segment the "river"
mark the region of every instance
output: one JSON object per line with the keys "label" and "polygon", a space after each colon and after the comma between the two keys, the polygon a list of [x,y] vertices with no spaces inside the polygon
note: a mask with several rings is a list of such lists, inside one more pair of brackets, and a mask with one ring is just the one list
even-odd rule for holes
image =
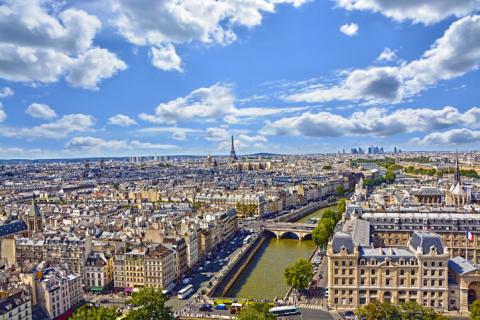
{"label": "river", "polygon": [[[290,264],[301,258],[308,258],[312,253],[315,247],[311,240],[300,241],[296,239],[283,239],[269,238],[262,246],[244,271],[227,294],[228,297],[271,299],[276,297],[283,298],[288,289],[283,276],[284,269]],[[305,222],[309,219],[315,217],[320,218],[323,212],[333,206],[316,211],[296,222]]]}

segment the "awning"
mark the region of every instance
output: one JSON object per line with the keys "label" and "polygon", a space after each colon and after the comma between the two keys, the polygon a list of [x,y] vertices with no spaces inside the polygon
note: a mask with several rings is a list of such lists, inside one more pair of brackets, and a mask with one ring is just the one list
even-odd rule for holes
{"label": "awning", "polygon": [[101,292],[103,291],[103,287],[91,287],[90,290],[94,292]]}

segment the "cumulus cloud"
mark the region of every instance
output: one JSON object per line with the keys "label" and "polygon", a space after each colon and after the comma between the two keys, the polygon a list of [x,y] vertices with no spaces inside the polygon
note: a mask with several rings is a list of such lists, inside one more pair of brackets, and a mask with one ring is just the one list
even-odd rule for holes
{"label": "cumulus cloud", "polygon": [[32,103],[34,104],[29,105],[25,112],[27,114],[34,118],[47,119],[51,119],[56,117],[57,116],[55,111],[49,106],[45,104],[36,103]]}
{"label": "cumulus cloud", "polygon": [[14,95],[14,91],[9,87],[2,87],[4,88],[0,89],[0,98],[3,98],[8,97]]}
{"label": "cumulus cloud", "polygon": [[397,1],[385,0],[335,0],[337,5],[348,10],[357,10],[377,12],[382,14],[397,21],[402,21],[409,20],[417,23],[432,24],[451,16],[462,17],[471,13],[479,9],[480,3],[478,0],[410,0]]}
{"label": "cumulus cloud", "polygon": [[373,67],[366,69],[356,69],[346,73],[345,78],[338,84],[312,87],[308,87],[301,91],[284,97],[289,101],[322,102],[336,100],[342,100],[363,101],[367,103],[379,103],[383,102],[398,103],[409,97],[413,96],[443,80],[447,80],[461,76],[470,71],[477,70],[480,65],[480,20],[480,15],[465,17],[455,22],[447,29],[442,37],[436,40],[429,50],[425,52],[421,58],[395,67]]}
{"label": "cumulus cloud", "polygon": [[143,113],[139,114],[140,119],[153,123],[168,123],[173,124],[179,121],[184,121],[196,119],[213,120],[222,120],[228,123],[236,123],[241,120],[278,114],[294,112],[305,109],[296,107],[286,108],[237,108],[235,105],[235,97],[232,91],[232,85],[217,83],[210,87],[197,89],[186,96],[175,99],[158,105],[154,115]]}
{"label": "cumulus cloud", "polygon": [[147,142],[141,142],[137,140],[130,141],[124,140],[108,140],[87,136],[77,136],[69,140],[66,144],[66,148],[73,151],[80,151],[92,153],[102,152],[101,153],[116,151],[126,151],[130,152],[140,150],[159,150],[174,149],[178,146],[169,144],[159,144]]}
{"label": "cumulus cloud", "polygon": [[448,106],[441,109],[430,109],[426,108],[414,109],[409,108],[405,109],[400,109],[389,113],[386,109],[376,108],[371,108],[365,111],[355,112],[348,117],[343,116],[326,112],[312,113],[306,112],[298,116],[282,118],[276,121],[268,122],[260,132],[262,135],[275,135],[280,136],[291,135],[296,136],[300,135],[314,137],[362,136],[360,135],[388,136],[405,133],[430,131],[446,129],[459,125],[464,125],[474,127],[478,126],[478,122],[480,119],[480,108],[472,108],[463,113],[456,108]]}
{"label": "cumulus cloud", "polygon": [[72,86],[88,89],[98,90],[98,84],[104,79],[109,78],[118,72],[126,69],[128,66],[113,53],[105,49],[97,48],[92,48],[84,52],[71,62],[66,79]]}
{"label": "cumulus cloud", "polygon": [[181,67],[181,59],[177,54],[175,48],[172,44],[168,43],[160,47],[150,47],[150,53],[152,64],[157,68],[166,71],[170,71],[175,70],[181,72],[183,71]]}
{"label": "cumulus cloud", "polygon": [[[114,59],[115,54],[109,53],[107,49],[92,48],[93,39],[101,24],[98,18],[84,11],[72,8],[58,12],[44,7],[49,3],[36,0],[7,0],[0,7],[0,77],[11,81],[48,83],[57,81],[62,75],[67,75],[67,79],[72,85],[85,88],[95,88],[99,81],[114,74],[109,69],[122,70],[120,62]],[[83,65],[91,75],[80,77],[79,69]],[[113,66],[106,66],[102,64],[113,64]],[[91,63],[97,58],[98,63]]]}
{"label": "cumulus cloud", "polygon": [[459,129],[454,129],[443,132],[433,132],[429,134],[422,138],[415,138],[410,141],[412,144],[425,145],[454,145],[463,144],[478,143],[480,140],[480,131],[472,130],[465,128],[457,128]]}
{"label": "cumulus cloud", "polygon": [[385,48],[376,60],[380,62],[389,62],[397,60],[397,56],[395,52],[389,48]]}
{"label": "cumulus cloud", "polygon": [[351,23],[349,24],[345,24],[340,27],[340,31],[346,35],[349,36],[353,36],[357,35],[359,27],[358,26],[356,23]]}
{"label": "cumulus cloud", "polygon": [[226,45],[236,40],[236,35],[234,31],[234,26],[253,27],[261,24],[264,13],[273,13],[276,5],[282,3],[287,3],[297,7],[303,4],[307,0],[251,0],[247,1],[215,0],[205,0],[201,1],[193,0],[180,1],[172,0],[157,1],[143,0],[132,1],[126,0],[114,0],[112,7],[115,14],[114,23],[120,34],[133,44],[139,46],[151,46],[152,64],[164,70],[171,70],[179,68],[181,60],[174,51],[173,44],[194,42],[209,43],[215,43]]}
{"label": "cumulus cloud", "polygon": [[93,130],[94,120],[93,116],[82,114],[70,114],[63,116],[57,120],[29,128],[24,128],[2,127],[0,131],[0,136],[11,137],[20,137],[33,139],[42,138],[59,139],[67,137],[70,134],[76,132],[84,132]]}
{"label": "cumulus cloud", "polygon": [[126,115],[120,114],[116,114],[118,115],[113,116],[108,119],[108,123],[112,125],[117,125],[127,127],[137,124],[137,122],[133,119]]}

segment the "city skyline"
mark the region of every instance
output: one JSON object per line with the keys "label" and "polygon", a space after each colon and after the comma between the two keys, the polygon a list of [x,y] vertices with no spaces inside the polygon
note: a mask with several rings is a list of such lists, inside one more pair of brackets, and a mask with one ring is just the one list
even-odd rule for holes
{"label": "city skyline", "polygon": [[479,150],[480,94],[475,86],[480,81],[480,21],[478,1],[423,1],[385,4],[378,0],[342,0],[326,1],[302,0],[210,1],[136,1],[134,5],[124,0],[102,1],[70,1],[9,0],[0,2],[0,159],[19,158],[70,158],[151,155],[228,155],[232,148],[231,136],[235,136],[236,155],[259,153],[290,154],[348,152],[353,147],[382,146],[387,153],[397,148],[403,151],[430,151]]}

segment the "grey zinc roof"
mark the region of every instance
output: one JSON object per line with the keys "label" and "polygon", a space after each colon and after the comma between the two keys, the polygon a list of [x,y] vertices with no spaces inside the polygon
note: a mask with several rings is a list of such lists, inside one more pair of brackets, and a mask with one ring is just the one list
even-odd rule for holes
{"label": "grey zinc roof", "polygon": [[361,246],[359,250],[360,257],[364,258],[368,260],[374,258],[378,261],[382,261],[388,258],[394,261],[398,260],[402,258],[405,260],[410,260],[416,257],[415,256],[414,253],[406,248],[398,247],[379,248],[367,247]]}
{"label": "grey zinc roof", "polygon": [[458,256],[452,259],[449,259],[448,264],[449,268],[453,270],[456,274],[462,275],[468,273],[472,271],[479,270],[480,266],[469,261],[463,258],[463,257]]}
{"label": "grey zinc roof", "polygon": [[353,253],[354,249],[354,246],[351,235],[342,232],[338,232],[333,236],[332,243],[332,248],[334,253],[338,253],[344,248],[346,249],[348,253]]}
{"label": "grey zinc roof", "polygon": [[431,232],[423,231],[414,231],[412,237],[410,241],[410,245],[416,250],[421,247],[421,251],[424,255],[430,252],[431,247],[435,248],[438,254],[444,254],[444,247],[440,235]]}

